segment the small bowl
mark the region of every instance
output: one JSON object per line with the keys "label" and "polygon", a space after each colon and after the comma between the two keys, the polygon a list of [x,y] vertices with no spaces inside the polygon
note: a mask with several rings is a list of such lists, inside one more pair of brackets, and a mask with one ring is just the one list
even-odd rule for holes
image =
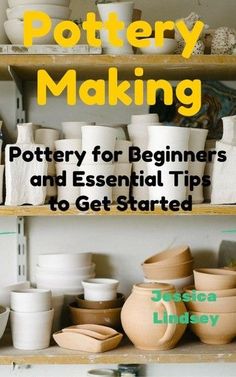
{"label": "small bowl", "polygon": [[173,265],[159,266],[158,263],[151,264],[143,264],[142,266],[145,278],[159,281],[162,280],[170,280],[184,278],[189,276],[192,275],[193,271],[193,259],[190,261]]}
{"label": "small bowl", "polygon": [[10,310],[9,308],[5,308],[1,306],[0,307],[0,339],[1,339],[5,331],[7,324],[9,318]]}
{"label": "small bowl", "polygon": [[189,293],[193,290],[194,290],[198,293],[203,293],[207,294],[211,293],[216,293],[217,297],[227,297],[236,296],[236,288],[222,290],[218,290],[215,292],[215,290],[197,290],[194,285],[190,285],[183,288],[184,293],[185,292],[189,292]]}
{"label": "small bowl", "polygon": [[120,317],[121,311],[122,308],[105,309],[82,309],[77,307],[77,303],[75,302],[69,305],[72,323],[75,325],[84,324],[94,324],[106,326],[118,329],[121,327],[121,321]]}
{"label": "small bowl", "polygon": [[140,48],[141,53],[145,55],[159,55],[174,54],[175,50],[176,50],[177,44],[176,40],[171,38],[164,38],[164,42],[162,47],[158,46],[158,48],[155,44],[155,38],[145,38],[145,40],[149,40],[150,42],[150,47]]}
{"label": "small bowl", "polygon": [[181,246],[179,246],[174,248],[168,249],[165,250],[161,252],[150,257],[143,262],[143,264],[158,264],[158,266],[163,265],[172,265],[187,262],[193,259],[189,246],[185,245]]}
{"label": "small bowl", "polygon": [[85,300],[94,301],[108,301],[115,300],[117,296],[117,290],[119,283],[119,281],[114,279],[100,278],[96,278],[92,279],[87,279],[82,281],[82,283],[84,290],[84,296]]}
{"label": "small bowl", "polygon": [[119,308],[123,306],[125,301],[125,296],[121,293],[117,293],[117,297],[115,300],[107,301],[89,301],[84,299],[84,294],[78,296],[76,299],[77,304],[79,308],[86,309],[106,309]]}
{"label": "small bowl", "polygon": [[[233,340],[236,335],[236,313],[219,313],[219,319],[215,327],[208,323],[190,324],[191,329],[200,339],[203,343],[215,345],[221,345],[229,343]],[[191,311],[190,314],[198,315],[198,316],[206,314],[204,313]]]}
{"label": "small bowl", "polygon": [[220,290],[227,289],[236,288],[236,272],[223,269],[205,268],[200,268],[202,269],[197,269],[193,271],[194,275],[195,286],[197,290],[203,290],[207,287],[208,290]]}

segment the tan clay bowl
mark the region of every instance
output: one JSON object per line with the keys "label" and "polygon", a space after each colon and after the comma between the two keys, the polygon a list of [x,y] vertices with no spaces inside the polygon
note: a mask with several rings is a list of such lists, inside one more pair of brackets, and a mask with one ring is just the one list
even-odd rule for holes
{"label": "tan clay bowl", "polygon": [[125,296],[121,293],[117,293],[117,297],[115,300],[107,301],[93,301],[85,300],[84,298],[84,294],[79,295],[76,299],[77,305],[79,308],[86,309],[104,309],[121,308],[124,304],[125,300]]}
{"label": "tan clay bowl", "polygon": [[174,247],[176,248],[167,249],[159,253],[154,255],[143,262],[144,265],[149,264],[154,264],[170,266],[169,265],[177,264],[189,261],[193,259],[191,252],[188,246],[186,245],[182,245],[184,246]]}
{"label": "tan clay bowl", "polygon": [[200,268],[202,269],[197,269],[193,271],[194,275],[195,286],[197,290],[203,290],[207,287],[208,290],[212,290],[213,292],[216,290],[220,290],[227,289],[236,288],[236,272],[234,271],[224,270],[226,269]]}
{"label": "tan clay bowl", "polygon": [[209,291],[203,290],[196,290],[195,286],[193,285],[191,285],[184,288],[183,289],[184,292],[192,292],[190,291],[194,290],[198,293],[203,293],[207,294],[212,293],[212,292],[217,294],[217,297],[225,297],[236,296],[236,288],[221,290],[217,290],[216,292],[213,290]]}
{"label": "tan clay bowl", "polygon": [[122,308],[104,309],[82,309],[77,307],[77,303],[74,303],[69,305],[70,313],[72,322],[74,325],[89,324],[94,324],[106,326],[118,329],[121,327],[120,313]]}
{"label": "tan clay bowl", "polygon": [[[225,344],[229,343],[233,340],[236,335],[236,313],[219,313],[219,319],[215,327],[212,327],[210,323],[190,324],[191,329],[200,339],[203,343],[210,344]],[[196,312],[190,312],[190,314],[200,315],[204,315],[206,313]]]}
{"label": "tan clay bowl", "polygon": [[150,279],[167,280],[183,278],[192,275],[193,271],[193,260],[190,260],[190,261],[173,265],[160,266],[159,267],[157,263],[155,264],[144,264],[142,265],[145,278]]}

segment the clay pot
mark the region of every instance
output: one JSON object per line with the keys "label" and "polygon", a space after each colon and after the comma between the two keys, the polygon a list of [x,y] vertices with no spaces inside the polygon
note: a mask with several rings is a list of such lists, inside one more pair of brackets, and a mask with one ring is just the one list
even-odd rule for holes
{"label": "clay pot", "polygon": [[117,290],[119,283],[119,281],[114,279],[98,278],[94,278],[96,279],[91,279],[83,280],[82,283],[84,290],[84,296],[86,300],[95,301],[106,301],[115,300],[117,296]]}
{"label": "clay pot", "polygon": [[144,274],[145,277],[149,279],[167,280],[183,278],[192,275],[193,269],[193,259],[183,263],[176,264],[164,265],[156,263],[144,264],[142,266]]}
{"label": "clay pot", "polygon": [[[227,297],[236,296],[236,288],[231,289],[217,290],[217,292],[215,292],[216,293],[218,298],[221,297]],[[197,294],[199,293],[203,293],[208,294],[214,292],[214,290],[211,291],[207,290],[197,290],[194,285],[188,285],[190,286],[186,286],[183,290],[186,292],[187,292],[191,293],[192,290],[195,290]]]}
{"label": "clay pot", "polygon": [[74,325],[85,324],[94,324],[106,326],[118,329],[121,327],[121,319],[120,321],[121,308],[105,309],[82,309],[77,307],[77,303],[73,302],[75,303],[70,304],[69,307],[72,322]]}
{"label": "clay pot", "polygon": [[194,275],[195,286],[197,290],[203,290],[207,287],[208,290],[214,290],[212,291],[218,290],[236,288],[236,272],[223,269],[213,269],[201,268],[203,269],[198,269],[193,271]]}
{"label": "clay pot", "polygon": [[59,271],[57,272],[64,271],[70,271],[77,268],[84,267],[91,265],[92,261],[92,253],[88,252],[84,253],[80,253],[60,254],[57,253],[53,254],[42,254],[38,256],[38,265],[43,268],[49,268],[50,270]]}
{"label": "clay pot", "polygon": [[174,286],[156,283],[146,284],[142,283],[133,286],[133,290],[130,296],[125,303],[122,309],[121,316],[122,325],[125,332],[131,341],[137,348],[145,350],[165,350],[173,348],[181,338],[187,325],[177,324],[154,324],[153,319],[154,313],[158,313],[158,316],[161,320],[165,311],[167,314],[180,315],[187,311],[182,301],[177,303],[173,301],[166,302],[162,300],[158,302],[152,301],[153,293],[154,290],[159,290],[165,292],[175,292]]}
{"label": "clay pot", "polygon": [[85,300],[84,298],[84,294],[78,296],[76,299],[77,304],[79,308],[86,309],[107,309],[118,308],[122,307],[125,301],[125,298],[123,294],[121,293],[117,293],[117,298],[113,300],[107,301],[93,301]]}
{"label": "clay pot", "polygon": [[[204,343],[217,345],[230,343],[236,335],[236,313],[219,313],[219,319],[216,326],[212,327],[210,323],[206,323],[190,324],[191,329],[200,339]],[[204,313],[198,312],[192,312],[191,310],[190,314],[200,315],[204,315]]]}
{"label": "clay pot", "polygon": [[190,249],[187,245],[182,245],[184,246],[180,246],[169,249],[167,249],[146,259],[143,264],[169,265],[187,262],[187,261],[192,260],[192,255]]}

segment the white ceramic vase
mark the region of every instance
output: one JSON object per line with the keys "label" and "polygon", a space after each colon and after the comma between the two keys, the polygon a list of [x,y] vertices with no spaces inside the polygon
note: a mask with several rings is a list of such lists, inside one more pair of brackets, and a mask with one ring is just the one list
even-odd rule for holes
{"label": "white ceramic vase", "polygon": [[98,278],[94,278],[96,279],[91,279],[83,280],[82,283],[84,290],[84,296],[85,300],[94,301],[108,301],[116,299],[117,295],[117,289],[119,285],[119,281],[114,279]]}
{"label": "white ceramic vase", "polygon": [[76,165],[78,164],[64,163],[57,163],[56,166],[56,173],[57,177],[62,175],[63,171],[67,172],[66,173],[66,186],[59,186],[59,184],[57,188],[58,194],[58,199],[59,201],[64,200],[68,201],[69,204],[73,205],[75,204],[77,199],[80,195],[81,188],[73,185],[73,180],[74,172],[77,172],[83,170]]}
{"label": "white ceramic vase", "polygon": [[50,343],[51,333],[53,321],[54,310],[53,309],[49,311],[30,313],[23,313],[19,312],[11,311],[11,324],[13,344],[14,348],[22,350],[38,350],[48,348]]}
{"label": "white ceramic vase", "polygon": [[0,44],[8,44],[10,43],[5,32],[4,23],[7,19],[6,10],[8,7],[8,1],[6,0],[1,0],[0,5]]}
{"label": "white ceramic vase", "polygon": [[[95,185],[95,186],[90,187],[85,185],[86,186],[81,187],[80,196],[85,196],[89,199],[87,200],[91,203],[94,200],[98,200],[102,201],[105,197],[112,202],[112,187],[106,185],[99,187]],[[85,182],[86,177],[91,175],[92,176],[96,178],[96,177],[101,175],[105,177],[105,179],[109,176],[114,174],[114,164],[111,165],[107,164],[93,164],[87,165],[87,164],[81,166],[81,170],[85,172],[84,180],[84,184]]]}
{"label": "white ceramic vase", "polygon": [[47,290],[33,289],[27,289],[25,290],[16,290],[11,292],[11,309],[14,311],[24,313],[31,313],[48,311],[52,309],[52,296],[51,291]]}
{"label": "white ceramic vase", "polygon": [[[80,154],[82,151],[82,140],[80,139],[62,139],[64,140],[59,140],[55,142],[55,149],[58,150],[65,152],[68,151],[78,151]],[[69,158],[69,159],[68,163],[75,164],[79,163],[78,162],[78,160],[75,155],[71,155]]]}
{"label": "white ceramic vase", "polygon": [[95,125],[95,123],[93,122],[79,122],[73,121],[75,122],[62,122],[62,131],[65,139],[82,139],[82,127],[88,125]]}
{"label": "white ceramic vase", "polygon": [[115,151],[122,152],[122,156],[121,154],[119,157],[118,163],[129,163],[129,149],[132,145],[132,142],[125,140],[117,140],[115,146]]}
{"label": "white ceramic vase", "polygon": [[35,141],[37,144],[41,144],[46,146],[46,147],[50,148],[51,152],[55,150],[55,141],[59,140],[60,136],[60,132],[58,130],[54,129],[40,128],[35,131]]}
{"label": "white ceramic vase", "polygon": [[[189,149],[189,151],[195,152],[195,156],[199,151],[204,151],[205,149],[206,139],[208,134],[208,130],[190,128]],[[202,179],[205,170],[206,162],[201,162],[197,161],[191,162],[190,160],[189,165],[189,175],[195,176],[195,175]],[[204,186],[200,185],[196,187],[195,187],[193,191],[188,190],[188,195],[192,195],[192,200],[194,204],[199,204],[203,202],[204,200],[203,191],[203,187]]]}
{"label": "white ceramic vase", "polygon": [[[114,175],[117,176],[125,176],[129,178],[131,177],[132,164],[128,163],[115,163],[114,166]],[[120,186],[113,187],[112,194],[113,202],[116,203],[119,196],[124,196],[128,199],[127,200],[129,199],[130,190],[130,186],[124,186],[126,185],[118,187]]]}
{"label": "white ceramic vase", "polygon": [[60,272],[60,271],[64,271],[69,272],[74,269],[83,267],[90,266],[92,262],[92,253],[87,252],[89,253],[68,253],[66,254],[62,253],[46,254],[42,254],[38,256],[38,265],[42,268],[48,269]]}
{"label": "white ceramic vase", "polygon": [[118,47],[112,46],[109,42],[108,36],[108,32],[103,28],[100,32],[100,36],[104,53],[107,54],[122,55],[133,54],[133,50],[132,46],[128,42],[126,36],[126,29],[132,21],[133,15],[134,2],[112,2],[110,3],[98,4],[98,9],[102,22],[106,22],[110,13],[116,13],[120,21],[123,21],[125,25],[125,29],[118,32],[118,36],[123,42],[123,47]]}
{"label": "white ceramic vase", "polygon": [[[176,200],[181,202],[185,200],[187,196],[187,188],[185,187],[183,175],[180,177],[178,186],[174,186],[174,179],[173,175],[169,175],[170,171],[184,171],[188,170],[189,162],[166,162],[161,166],[157,166],[153,163],[148,163],[148,173],[151,175],[156,175],[157,171],[161,171],[163,186],[159,185],[153,187],[149,187],[149,196],[150,200],[160,200],[162,196],[169,201]],[[149,142],[148,149],[155,153],[157,151],[165,151],[167,146],[170,146],[170,150],[181,151],[179,152],[188,151],[189,145],[190,129],[188,128],[161,126],[160,127],[148,126]]]}
{"label": "white ceramic vase", "polygon": [[221,140],[221,142],[227,144],[236,146],[236,114],[235,116],[231,116],[222,118],[223,122],[223,136]]}

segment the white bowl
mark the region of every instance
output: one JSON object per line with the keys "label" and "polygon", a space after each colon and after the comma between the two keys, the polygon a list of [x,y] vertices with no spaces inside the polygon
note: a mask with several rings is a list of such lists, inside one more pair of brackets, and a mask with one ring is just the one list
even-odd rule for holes
{"label": "white bowl", "polygon": [[[16,19],[11,20],[5,21],[4,25],[5,31],[11,43],[15,45],[23,45],[24,43],[24,22],[20,20]],[[56,19],[52,18],[51,21],[52,23],[52,27],[50,32],[46,35],[42,37],[33,39],[33,44],[36,45],[43,45],[56,44],[55,40],[54,39],[54,30],[55,26],[59,24],[61,21],[61,19]],[[41,23],[39,22],[35,22],[35,27],[39,27]]]}
{"label": "white bowl", "polygon": [[15,290],[19,290],[26,289],[30,288],[30,282],[26,281],[28,282],[22,282],[14,284],[0,288],[0,306],[6,307],[10,307],[10,295],[11,291]]}
{"label": "white bowl", "polygon": [[23,313],[28,313],[41,312],[48,311],[52,309],[52,294],[50,290],[34,289],[27,289],[25,290],[20,290],[16,291],[16,290],[11,292],[11,310]]}
{"label": "white bowl", "polygon": [[70,0],[8,0],[9,7],[11,8],[16,7],[20,5],[38,4],[45,5],[58,5],[68,7],[70,4]]}
{"label": "white bowl", "polygon": [[95,272],[95,267],[96,267],[95,263],[91,264],[91,265],[75,269],[70,269],[58,271],[59,270],[55,270],[49,267],[45,268],[45,267],[36,266],[36,273],[40,275],[46,275],[52,277],[61,277],[65,278],[78,277],[86,275],[90,275],[90,274]]}
{"label": "white bowl", "polygon": [[17,19],[23,20],[24,18],[24,13],[27,11],[40,11],[45,13],[50,17],[63,20],[68,20],[70,16],[71,12],[71,11],[68,7],[53,5],[32,4],[29,4],[25,5],[20,5],[12,8],[8,8],[6,11],[8,20]]}
{"label": "white bowl", "polygon": [[36,274],[36,279],[37,287],[44,287],[44,289],[49,289],[49,288],[53,290],[58,289],[65,289],[74,291],[83,289],[82,288],[82,280],[94,277],[96,275],[93,273],[90,274],[82,275],[78,277],[76,276],[61,277],[60,275],[56,276],[47,275],[43,274]]}
{"label": "white bowl", "polygon": [[7,324],[10,312],[10,309],[9,308],[5,308],[1,306],[0,307],[0,339],[1,339],[5,331]]}
{"label": "white bowl", "polygon": [[[156,282],[160,283],[164,283],[172,285],[174,285],[176,289],[176,291],[181,292],[184,290],[182,289],[186,287],[186,283],[188,285],[190,285],[193,283],[193,279],[193,275],[190,275],[190,276],[182,278],[177,279],[165,280],[160,280],[156,279],[156,280],[144,278],[144,282],[149,283]],[[192,282],[192,283],[189,284],[189,282]]]}
{"label": "white bowl", "polygon": [[175,52],[177,45],[177,43],[175,39],[164,38],[164,43],[162,47],[159,47],[155,46],[155,39],[153,38],[148,38],[146,39],[150,41],[150,47],[140,48],[142,54],[149,55],[147,54],[159,55],[172,54]]}
{"label": "white bowl", "polygon": [[73,253],[69,254],[42,254],[38,256],[38,265],[41,267],[46,268],[50,268],[51,270],[58,271],[66,271],[71,269],[75,269],[88,266],[91,266],[92,262],[92,253]]}
{"label": "white bowl", "polygon": [[107,301],[114,300],[117,296],[117,290],[119,283],[119,281],[114,279],[96,278],[94,279],[87,279],[82,281],[82,283],[84,290],[84,296],[85,300],[94,301]]}

